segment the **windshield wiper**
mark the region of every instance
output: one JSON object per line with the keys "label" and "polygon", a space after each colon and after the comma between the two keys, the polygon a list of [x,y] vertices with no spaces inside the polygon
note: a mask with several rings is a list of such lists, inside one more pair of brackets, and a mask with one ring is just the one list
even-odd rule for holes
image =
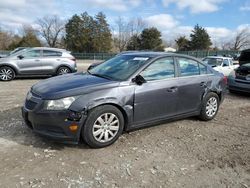
{"label": "windshield wiper", "polygon": [[106,75],[97,74],[95,73],[90,73],[88,70],[88,73],[94,76],[104,78],[110,80],[114,80],[112,78]]}

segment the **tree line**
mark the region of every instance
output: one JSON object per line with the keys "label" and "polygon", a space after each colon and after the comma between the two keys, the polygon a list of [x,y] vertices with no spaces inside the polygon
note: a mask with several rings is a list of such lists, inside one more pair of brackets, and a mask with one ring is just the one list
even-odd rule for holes
{"label": "tree line", "polygon": [[[148,27],[146,23],[143,19],[139,18],[128,20],[118,17],[114,25],[110,26],[104,13],[100,12],[93,16],[90,15],[86,12],[79,15],[75,14],[70,19],[66,21],[57,16],[47,16],[37,19],[34,26],[28,25],[24,25],[19,35],[13,34],[0,28],[0,50],[11,50],[20,46],[25,47],[44,46],[65,48],[74,52],[118,52],[126,50],[144,50],[163,51],[166,46],[166,41],[163,40],[161,32],[156,27]],[[185,34],[175,39],[175,44],[171,44],[180,51],[197,50],[206,50],[211,49],[212,44],[211,39],[206,29],[197,24],[195,25],[188,39]],[[238,50],[246,46],[250,45],[250,31],[247,29],[242,29],[232,40],[224,44],[223,48],[234,50]]]}

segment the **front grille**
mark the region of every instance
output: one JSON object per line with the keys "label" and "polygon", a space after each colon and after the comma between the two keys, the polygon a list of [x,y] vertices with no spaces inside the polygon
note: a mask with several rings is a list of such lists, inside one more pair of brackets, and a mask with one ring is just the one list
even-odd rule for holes
{"label": "front grille", "polygon": [[37,103],[30,100],[26,100],[25,105],[25,106],[28,110],[32,110],[36,107]]}

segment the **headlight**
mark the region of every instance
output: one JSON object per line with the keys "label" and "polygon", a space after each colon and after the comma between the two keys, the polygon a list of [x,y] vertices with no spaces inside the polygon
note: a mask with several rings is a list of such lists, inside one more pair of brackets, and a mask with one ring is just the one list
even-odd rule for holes
{"label": "headlight", "polygon": [[47,110],[61,110],[68,109],[72,103],[76,100],[77,97],[68,97],[66,98],[65,98],[57,100],[49,100],[45,101],[44,109],[45,108]]}

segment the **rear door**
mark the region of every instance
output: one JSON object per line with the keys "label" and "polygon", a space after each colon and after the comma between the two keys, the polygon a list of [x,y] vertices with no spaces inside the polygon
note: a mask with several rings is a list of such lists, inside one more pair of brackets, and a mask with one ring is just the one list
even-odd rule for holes
{"label": "rear door", "polygon": [[173,57],[168,57],[159,59],[154,62],[143,71],[139,74],[147,81],[144,84],[135,86],[134,109],[134,123],[139,124],[151,121],[162,118],[169,117],[175,115],[177,106],[178,96],[178,89],[176,86],[177,82],[175,76],[175,65]]}
{"label": "rear door", "polygon": [[26,51],[22,54],[19,54],[23,57],[19,58],[18,58],[17,62],[19,69],[20,73],[23,74],[41,74],[43,67],[41,63],[41,50],[37,49],[33,49],[33,50]]}
{"label": "rear door", "polygon": [[178,81],[178,102],[177,113],[179,114],[183,114],[193,112],[199,110],[201,104],[203,93],[204,95],[205,91],[208,82],[207,71],[207,67],[199,62],[189,58],[183,57],[178,57],[176,59],[178,63],[179,76]]}
{"label": "rear door", "polygon": [[51,50],[42,50],[42,57],[41,62],[43,66],[43,72],[46,74],[54,74],[56,71],[57,67],[59,67],[59,64],[60,66],[62,60],[61,55],[62,57],[62,52]]}

